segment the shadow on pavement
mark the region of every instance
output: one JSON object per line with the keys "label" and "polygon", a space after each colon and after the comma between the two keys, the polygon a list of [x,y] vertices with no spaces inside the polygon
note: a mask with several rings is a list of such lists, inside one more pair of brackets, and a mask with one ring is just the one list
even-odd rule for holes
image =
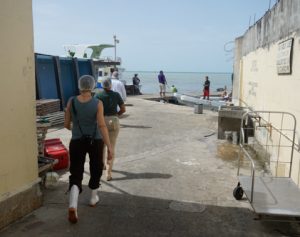
{"label": "shadow on pavement", "polygon": [[138,179],[167,179],[172,177],[173,176],[169,174],[155,173],[146,172],[144,173],[132,173],[124,171],[118,170],[113,170],[113,172],[118,173],[124,175],[124,177],[114,178],[113,179],[114,181],[121,180]]}
{"label": "shadow on pavement", "polygon": [[245,208],[216,206],[182,201],[167,200],[151,197],[130,195],[125,193],[100,192],[100,202],[96,207],[92,208],[87,205],[89,196],[88,186],[85,186],[83,192],[79,198],[79,205],[78,209],[79,221],[77,224],[70,224],[67,219],[68,195],[64,195],[63,192],[67,186],[66,182],[55,189],[49,190],[44,190],[45,196],[44,206],[1,231],[0,236],[5,237],[20,236],[24,237],[29,236],[31,237],[36,236],[43,237],[47,236],[64,237],[90,236],[105,237],[124,236],[128,237],[135,236],[151,237],[170,236],[170,237],[209,236],[299,236],[299,225],[295,223],[269,222],[255,221],[253,212]]}
{"label": "shadow on pavement", "polygon": [[139,128],[144,129],[153,128],[149,126],[138,125],[134,125],[120,124],[120,127],[123,128]]}

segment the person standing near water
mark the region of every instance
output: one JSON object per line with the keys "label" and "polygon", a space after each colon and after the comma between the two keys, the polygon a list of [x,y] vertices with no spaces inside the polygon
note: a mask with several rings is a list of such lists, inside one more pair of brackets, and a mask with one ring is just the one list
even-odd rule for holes
{"label": "person standing near water", "polygon": [[210,92],[209,89],[210,91],[210,82],[208,76],[205,76],[205,81],[203,85],[203,90],[204,96],[203,94],[203,99],[207,98],[207,100],[209,100],[209,96]]}
{"label": "person standing near water", "polygon": [[139,89],[140,87],[139,88],[140,80],[138,77],[138,74],[134,74],[134,78],[133,76],[132,80],[134,88],[134,94],[141,94]]}
{"label": "person standing near water", "polygon": [[158,76],[159,85],[160,89],[160,96],[163,100],[165,98],[166,86],[167,82],[164,73],[163,75],[163,71],[160,71],[159,75]]}

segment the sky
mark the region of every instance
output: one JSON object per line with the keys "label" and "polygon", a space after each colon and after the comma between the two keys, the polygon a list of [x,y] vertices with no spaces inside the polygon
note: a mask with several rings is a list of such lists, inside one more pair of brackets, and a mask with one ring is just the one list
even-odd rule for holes
{"label": "sky", "polygon": [[[276,0],[161,0],[55,0],[33,0],[34,47],[36,53],[40,53],[61,56],[65,55],[64,45],[73,44],[113,44],[113,34],[121,41],[117,45],[117,56],[122,58],[122,66],[128,71],[157,71],[162,70],[170,72],[233,72],[233,41],[246,32],[250,25],[263,16],[267,10],[275,4]],[[114,57],[114,48],[103,49],[102,56]]]}

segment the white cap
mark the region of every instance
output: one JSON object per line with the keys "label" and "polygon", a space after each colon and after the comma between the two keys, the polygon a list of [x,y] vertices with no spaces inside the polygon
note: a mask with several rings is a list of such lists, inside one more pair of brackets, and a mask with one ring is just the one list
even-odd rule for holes
{"label": "white cap", "polygon": [[80,77],[78,83],[78,87],[80,91],[90,91],[94,89],[95,87],[95,80],[93,76],[88,75],[84,75]]}

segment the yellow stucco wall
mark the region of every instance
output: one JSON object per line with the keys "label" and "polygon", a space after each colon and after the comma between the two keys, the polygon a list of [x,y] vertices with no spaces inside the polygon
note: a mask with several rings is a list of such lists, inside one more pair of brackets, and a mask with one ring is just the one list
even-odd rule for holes
{"label": "yellow stucco wall", "polygon": [[8,197],[21,190],[23,190],[32,183],[36,181],[38,176],[37,159],[37,148],[35,118],[35,85],[33,35],[32,4],[31,0],[2,0],[0,3],[0,27],[1,31],[0,52],[0,101],[1,105],[0,128],[0,200]]}
{"label": "yellow stucco wall", "polygon": [[[300,85],[300,37],[295,33],[284,39],[283,39],[264,48],[259,48],[246,55],[241,58],[240,69],[241,75],[239,80],[241,93],[239,99],[255,110],[260,110],[283,111],[289,112],[295,115],[298,123],[297,128],[296,142],[298,145],[298,138],[300,135],[300,107],[299,103],[300,99],[300,95],[299,91]],[[294,38],[294,42],[292,54],[292,74],[288,75],[278,75],[276,63],[278,50],[278,44],[289,38]],[[300,174],[299,176],[300,166],[300,153],[295,150],[294,155],[292,178],[299,185]],[[277,172],[280,176],[284,176],[288,175],[288,164],[275,167],[273,164],[273,172]],[[286,149],[282,149],[280,152],[281,159],[288,160],[290,150]],[[275,117],[271,120],[273,125],[280,126],[281,117]],[[273,132],[271,141],[276,143],[278,136]],[[281,145],[287,145],[288,141],[281,141]],[[277,156],[277,151],[273,151],[271,155]],[[287,124],[291,123],[287,118]]]}

